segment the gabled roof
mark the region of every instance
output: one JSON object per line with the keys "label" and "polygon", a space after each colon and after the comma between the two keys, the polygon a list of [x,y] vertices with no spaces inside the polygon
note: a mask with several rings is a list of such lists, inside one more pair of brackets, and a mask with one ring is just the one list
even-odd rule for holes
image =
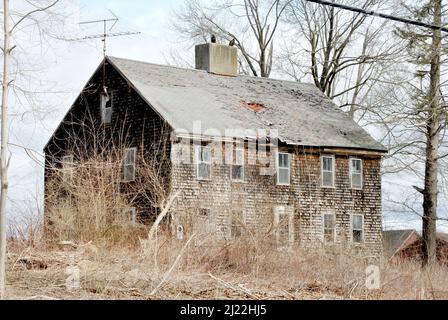
{"label": "gabled roof", "polygon": [[202,133],[208,135],[209,130],[218,130],[223,136],[226,129],[264,129],[268,130],[277,129],[281,141],[292,145],[349,148],[387,152],[386,148],[376,141],[363,129],[342,111],[314,85],[246,76],[228,77],[210,74],[204,71],[158,65],[113,57],[106,58],[124,78],[130,83],[146,102],[168,122],[175,131],[193,134],[194,123],[200,120]]}

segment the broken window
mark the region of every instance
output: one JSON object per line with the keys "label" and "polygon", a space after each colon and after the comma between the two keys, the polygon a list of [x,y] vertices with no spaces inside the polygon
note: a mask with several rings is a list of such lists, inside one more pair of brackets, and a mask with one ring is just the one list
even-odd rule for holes
{"label": "broken window", "polygon": [[211,178],[211,147],[207,146],[197,146],[196,149],[196,157],[197,175],[197,179],[200,180],[210,180]]}
{"label": "broken window", "polygon": [[132,207],[133,208],[126,208],[124,211],[125,219],[131,223],[135,225],[137,223],[137,219],[136,208]]}
{"label": "broken window", "polygon": [[235,151],[232,168],[232,173],[231,171],[232,176],[232,180],[237,181],[244,181],[244,167],[245,161],[244,152],[244,148],[240,147],[239,147],[235,149]]}
{"label": "broken window", "polygon": [[322,156],[321,160],[322,170],[321,169],[322,175],[322,186],[325,187],[330,187],[330,188],[334,187],[335,173],[335,158],[332,156]]}
{"label": "broken window", "polygon": [[350,159],[350,170],[351,188],[356,189],[362,189],[363,185],[363,163],[361,159]]}
{"label": "broken window", "polygon": [[363,229],[364,219],[363,215],[357,214],[356,214],[352,216],[352,239],[354,243],[362,243],[363,241],[364,234],[363,233]]}
{"label": "broken window", "polygon": [[130,182],[135,181],[136,173],[136,155],[137,149],[135,148],[127,148],[129,149],[125,149],[124,154],[123,173],[124,177],[124,182]]}
{"label": "broken window", "polygon": [[73,177],[74,169],[74,156],[72,155],[67,155],[63,157],[61,162],[62,166],[62,178],[64,182],[66,182],[70,181]]}
{"label": "broken window", "polygon": [[335,226],[336,222],[335,215],[331,213],[327,213],[323,215],[323,237],[324,243],[334,243],[335,241]]}
{"label": "broken window", "polygon": [[100,98],[101,111],[101,115],[102,123],[106,125],[108,125],[112,123],[112,110],[113,110],[112,106],[113,96],[113,92],[108,92],[105,88],[105,92],[101,93]]}
{"label": "broken window", "polygon": [[231,222],[230,224],[231,238],[238,238],[242,236],[243,232],[244,223],[243,218],[243,212],[241,211],[232,211]]}
{"label": "broken window", "polygon": [[287,153],[278,153],[277,170],[277,184],[280,185],[289,185],[290,183],[290,173],[291,159],[291,155]]}
{"label": "broken window", "polygon": [[288,246],[292,244],[293,240],[292,224],[293,214],[294,209],[291,207],[280,206],[275,208],[274,215],[275,213],[275,220],[276,230],[277,242],[280,247]]}

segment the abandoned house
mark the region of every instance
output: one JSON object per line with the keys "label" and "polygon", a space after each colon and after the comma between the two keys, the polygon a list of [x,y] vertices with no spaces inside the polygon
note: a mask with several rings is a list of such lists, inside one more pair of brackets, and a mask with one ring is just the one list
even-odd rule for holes
{"label": "abandoned house", "polygon": [[[156,143],[164,142],[169,160],[164,171],[171,193],[177,195],[170,208],[173,231],[180,238],[192,228],[202,228],[218,239],[238,238],[246,231],[269,235],[281,246],[317,247],[343,245],[377,256],[382,256],[381,161],[387,150],[313,85],[309,84],[238,75],[237,47],[214,43],[196,46],[196,69],[186,69],[106,56],[45,147],[46,161],[45,179],[47,185],[55,166],[76,162],[78,156],[71,146],[69,137],[77,136],[79,140],[87,139],[84,133],[87,128],[113,140],[126,137],[126,147],[123,151],[122,185],[132,185],[139,176],[139,158]],[[147,221],[154,218],[150,205],[140,204],[127,209],[133,221]],[[257,139],[257,132],[278,132],[261,144]],[[227,158],[228,144],[233,148],[230,152],[230,162],[219,163],[216,158]],[[253,155],[265,148],[264,158]],[[213,146],[226,143],[222,149]],[[164,128],[168,128],[170,135],[164,134]]]}

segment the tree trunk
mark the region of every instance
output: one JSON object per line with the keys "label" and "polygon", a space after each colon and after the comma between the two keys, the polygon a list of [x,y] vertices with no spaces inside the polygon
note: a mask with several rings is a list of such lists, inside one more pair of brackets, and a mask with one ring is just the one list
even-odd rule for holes
{"label": "tree trunk", "polygon": [[[423,194],[424,199],[423,204],[423,242],[422,246],[423,256],[423,267],[436,263],[436,233],[438,189],[438,155],[440,132],[440,120],[441,116],[440,103],[440,84],[441,70],[440,72],[442,36],[441,30],[433,30],[432,51],[431,68],[430,75],[431,79],[429,95],[428,96],[430,100],[429,109],[426,122],[427,130],[426,137],[427,141],[426,156],[425,181],[425,188]],[[434,25],[442,26],[442,0],[434,0]]]}
{"label": "tree trunk", "polygon": [[1,130],[0,173],[1,194],[0,195],[0,299],[5,299],[6,275],[6,232],[6,209],[8,185],[7,166],[8,168],[8,118],[9,84],[9,71],[11,52],[10,44],[11,40],[11,36],[9,24],[9,0],[4,0],[4,45],[3,49],[4,57],[2,91],[1,122]]}

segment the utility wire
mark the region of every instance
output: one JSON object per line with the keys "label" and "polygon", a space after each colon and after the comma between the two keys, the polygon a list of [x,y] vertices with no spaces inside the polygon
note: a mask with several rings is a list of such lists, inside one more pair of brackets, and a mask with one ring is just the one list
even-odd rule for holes
{"label": "utility wire", "polygon": [[376,12],[372,10],[368,10],[346,5],[323,0],[304,0],[306,1],[319,4],[333,7],[341,9],[359,13],[371,16],[379,17],[384,19],[391,20],[407,24],[426,28],[434,30],[440,30],[443,32],[448,33],[448,28],[440,26],[415,20],[408,19],[382,13]]}

